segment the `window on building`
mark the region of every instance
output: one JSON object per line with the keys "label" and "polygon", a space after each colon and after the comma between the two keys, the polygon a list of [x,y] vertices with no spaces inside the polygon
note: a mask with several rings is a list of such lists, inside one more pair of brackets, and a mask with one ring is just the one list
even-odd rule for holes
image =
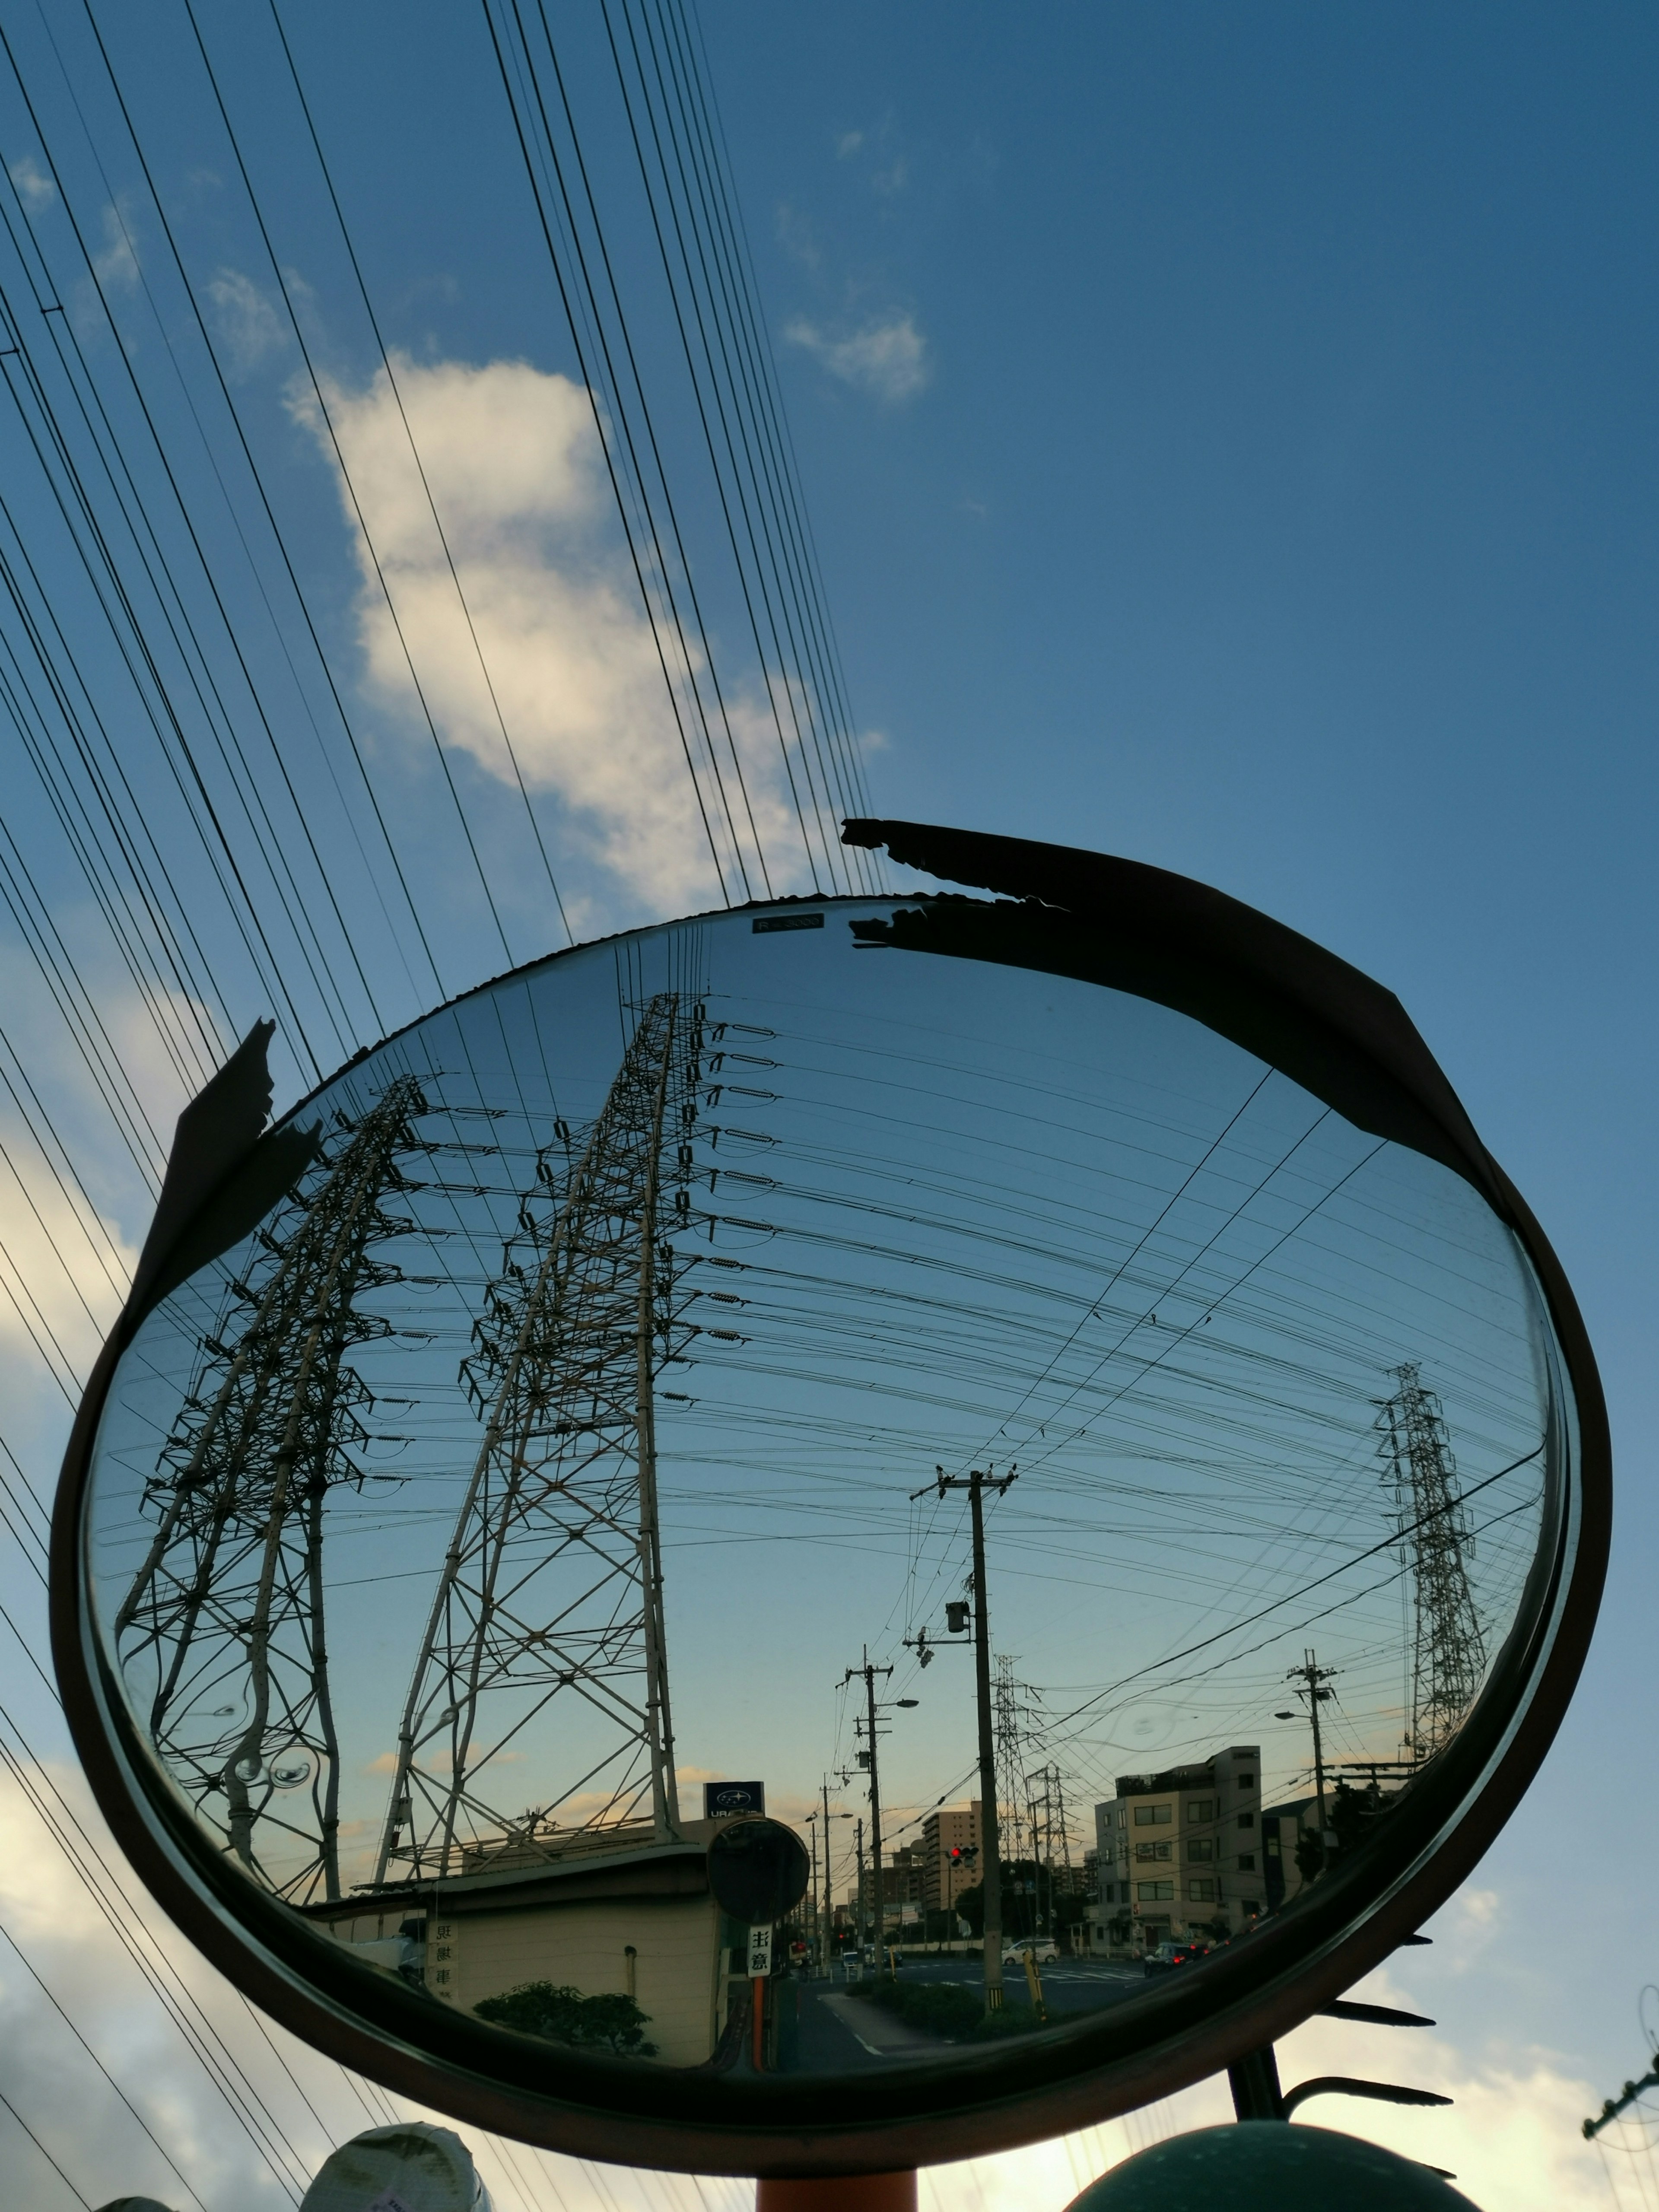
{"label": "window on building", "polygon": [[1255,1812],[1246,1811],[1237,1814],[1237,1825],[1242,1830],[1255,1827]]}
{"label": "window on building", "polygon": [[1159,1860],[1168,1861],[1172,1857],[1172,1844],[1169,1841],[1148,1841],[1137,1844],[1135,1847],[1135,1858],[1139,1862]]}
{"label": "window on building", "polygon": [[1279,1836],[1273,1832],[1267,1832],[1264,1841],[1266,1853],[1269,1856],[1281,1856]]}
{"label": "window on building", "polygon": [[1216,1884],[1213,1877],[1194,1877],[1188,1879],[1187,1893],[1189,1902],[1211,1903],[1216,1899]]}
{"label": "window on building", "polygon": [[1195,1838],[1190,1839],[1187,1847],[1187,1856],[1193,1861],[1207,1861],[1212,1859],[1215,1854],[1214,1839],[1208,1838]]}
{"label": "window on building", "polygon": [[1254,1772],[1241,1772],[1236,1778],[1237,1784],[1241,1789],[1249,1789],[1255,1787],[1255,1778]]}
{"label": "window on building", "polygon": [[1139,1881],[1136,1885],[1136,1895],[1138,1902],[1172,1901],[1174,1897],[1174,1885],[1172,1881]]}
{"label": "window on building", "polygon": [[1188,1800],[1186,1809],[1186,1816],[1188,1823],[1208,1822],[1215,1819],[1216,1803],[1213,1799]]}
{"label": "window on building", "polygon": [[1254,1872],[1255,1869],[1255,1857],[1254,1854],[1246,1854],[1241,1853],[1238,1856],[1237,1863],[1240,1872]]}
{"label": "window on building", "polygon": [[1171,1823],[1173,1808],[1168,1803],[1146,1805],[1137,1805],[1134,1808],[1134,1826],[1166,1825]]}

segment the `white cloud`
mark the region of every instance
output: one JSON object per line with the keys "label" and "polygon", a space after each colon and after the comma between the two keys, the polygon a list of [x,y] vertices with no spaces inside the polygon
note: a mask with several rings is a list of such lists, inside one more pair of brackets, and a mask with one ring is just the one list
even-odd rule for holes
{"label": "white cloud", "polygon": [[786,325],[785,340],[806,350],[832,375],[887,404],[899,404],[918,394],[929,383],[932,373],[927,343],[908,312],[867,325],[848,336],[833,337],[802,317]]}
{"label": "white cloud", "polygon": [[[384,374],[365,387],[325,386],[328,414],[439,736],[505,783],[514,777],[501,726],[504,721],[528,786],[558,796],[573,817],[585,852],[659,909],[708,896],[714,880],[653,634],[622,554],[589,396],[577,383],[520,362],[417,364],[399,356],[393,364],[410,431]],[[758,686],[727,688],[728,708],[763,848],[770,860],[791,847],[781,764],[768,697]],[[339,491],[354,536],[362,585],[356,614],[369,690],[415,729],[421,715],[408,665],[343,478]],[[289,407],[332,461],[333,446],[313,395],[294,386]],[[443,524],[441,540],[421,472]],[[663,639],[672,667],[678,642]]]}
{"label": "white cloud", "polygon": [[[1595,2150],[1579,2134],[1582,2119],[1600,2100],[1557,2052],[1530,2045],[1515,2048],[1492,2042],[1481,2051],[1465,2050],[1443,2033],[1313,2021],[1281,2042],[1278,2053],[1281,2079],[1287,2087],[1321,2074],[1342,2074],[1431,2088],[1454,2100],[1449,2108],[1417,2109],[1331,2098],[1309,2103],[1297,2120],[1366,2137],[1415,2160],[1445,2167],[1457,2175],[1456,2186],[1477,2204],[1516,2212],[1558,2212],[1561,2207],[1605,2203],[1605,2186]],[[1415,2009],[1412,1991],[1396,1986],[1386,1970],[1370,1977],[1351,1994],[1364,1999]]]}
{"label": "white cloud", "polygon": [[38,214],[55,201],[58,194],[54,184],[30,155],[25,155],[10,165],[9,174],[13,184],[31,215]]}
{"label": "white cloud", "polygon": [[102,244],[92,255],[93,266],[101,286],[131,289],[138,283],[138,265],[130,229],[122,208],[113,203],[105,206],[100,217]]}
{"label": "white cloud", "polygon": [[270,299],[249,276],[236,269],[222,267],[205,288],[212,305],[215,330],[235,373],[245,376],[269,356],[287,344],[288,326]]}
{"label": "white cloud", "polygon": [[860,149],[865,140],[862,131],[854,130],[841,134],[836,142],[836,153],[839,159],[848,159]]}
{"label": "white cloud", "polygon": [[12,1116],[0,1121],[0,1372],[45,1360],[68,1382],[86,1373],[119,1308],[121,1292],[136,1261],[137,1252],[105,1224],[118,1258],[52,1176],[27,1133]]}
{"label": "white cloud", "polygon": [[[116,1316],[151,1215],[154,1200],[49,996],[27,966],[15,957],[8,973],[7,1036],[39,1098],[39,1143],[13,1097],[0,1091],[0,1394],[7,1443],[40,1466],[42,1481],[49,1482],[56,1428],[65,1410],[58,1382],[74,1395]],[[214,1024],[203,1008],[178,995],[147,1004],[124,973],[112,974],[86,908],[70,903],[54,919],[81,967],[137,1106],[164,1152],[190,1088],[156,1029],[158,1011],[176,1036],[213,1036]],[[51,1144],[46,1116],[82,1175],[84,1188],[59,1181],[41,1144]],[[203,1060],[210,1066],[222,1047],[200,1044]]]}
{"label": "white cloud", "polygon": [[817,269],[823,258],[811,222],[787,203],[780,204],[776,212],[775,228],[778,242],[787,252],[809,268]]}

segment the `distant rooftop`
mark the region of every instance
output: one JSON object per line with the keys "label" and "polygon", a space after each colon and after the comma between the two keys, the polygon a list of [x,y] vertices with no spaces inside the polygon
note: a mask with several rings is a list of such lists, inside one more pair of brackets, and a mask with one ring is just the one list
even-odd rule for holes
{"label": "distant rooftop", "polygon": [[1115,1780],[1116,1794],[1120,1798],[1170,1791],[1203,1788],[1214,1785],[1218,1763],[1224,1760],[1249,1761],[1259,1766],[1260,1746],[1235,1746],[1212,1754],[1209,1759],[1151,1773],[1120,1776]]}

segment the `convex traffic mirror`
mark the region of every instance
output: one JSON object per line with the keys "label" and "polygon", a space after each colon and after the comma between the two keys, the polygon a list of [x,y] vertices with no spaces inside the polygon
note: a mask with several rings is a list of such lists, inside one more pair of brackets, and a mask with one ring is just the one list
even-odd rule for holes
{"label": "convex traffic mirror", "polygon": [[64,1480],[56,1567],[58,1656],[78,1737],[105,1808],[155,1892],[233,1978],[301,2033],[433,2105],[533,2139],[637,2161],[779,2172],[902,2163],[1038,2134],[1176,2087],[1291,2025],[1379,1958],[1453,1887],[1514,1804],[1559,1717],[1589,1627],[1605,1543],[1607,1444],[1593,1365],[1559,1268],[1395,1000],[1300,938],[1197,885],[1092,856],[884,824],[848,832],[983,894],[805,901],[714,915],[556,956],[484,987],[361,1056],[258,1142],[258,1039],[188,1116],[139,1286],[90,1391]]}

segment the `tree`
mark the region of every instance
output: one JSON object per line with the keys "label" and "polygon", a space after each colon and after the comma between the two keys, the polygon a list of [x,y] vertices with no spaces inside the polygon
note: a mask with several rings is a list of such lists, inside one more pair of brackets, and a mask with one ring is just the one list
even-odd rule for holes
{"label": "tree", "polygon": [[649,2021],[632,1997],[610,1992],[586,1997],[575,1988],[544,1980],[525,1983],[503,1994],[483,2000],[472,2008],[478,2017],[496,2025],[574,2046],[602,2049],[620,2056],[656,2057],[658,2046],[644,2039],[643,2030]]}
{"label": "tree", "polygon": [[1304,1831],[1298,1837],[1295,1853],[1297,1869],[1304,1882],[1311,1882],[1351,1856],[1367,1842],[1377,1822],[1388,1815],[1395,1800],[1383,1794],[1375,1778],[1362,1790],[1356,1790],[1345,1779],[1338,1779],[1329,1802],[1327,1833],[1334,1840],[1328,1841],[1316,1831]]}

